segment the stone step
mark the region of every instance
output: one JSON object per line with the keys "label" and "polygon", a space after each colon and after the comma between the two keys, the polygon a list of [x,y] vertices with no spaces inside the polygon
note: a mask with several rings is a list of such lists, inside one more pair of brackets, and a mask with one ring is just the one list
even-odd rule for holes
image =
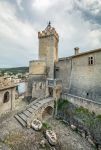
{"label": "stone step", "polygon": [[21,119],[18,115],[15,115],[16,120],[24,127],[26,127],[26,125],[27,125],[25,121]]}
{"label": "stone step", "polygon": [[26,122],[28,117],[24,114],[22,113],[21,113],[17,115],[19,116],[19,117]]}
{"label": "stone step", "polygon": [[36,110],[37,108],[37,106],[33,105],[30,107],[34,109],[32,110]]}
{"label": "stone step", "polygon": [[38,107],[40,104],[39,103],[35,103],[34,106]]}
{"label": "stone step", "polygon": [[28,118],[32,113],[27,110],[23,111],[23,112]]}
{"label": "stone step", "polygon": [[34,113],[33,112],[35,109],[31,107],[26,110],[29,111],[30,113]]}
{"label": "stone step", "polygon": [[15,117],[20,124],[24,127],[27,127],[27,119],[30,118],[30,117],[33,113],[33,116],[36,111],[37,110],[41,107],[46,103],[52,100],[51,98],[46,98],[48,99],[43,99],[39,101],[32,102],[26,109],[25,107],[25,111],[24,109],[21,113],[20,111],[16,116],[15,114]]}

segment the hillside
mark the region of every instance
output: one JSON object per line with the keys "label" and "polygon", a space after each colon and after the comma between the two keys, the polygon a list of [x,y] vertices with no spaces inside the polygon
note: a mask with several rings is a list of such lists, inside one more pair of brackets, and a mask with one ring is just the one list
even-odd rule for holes
{"label": "hillside", "polygon": [[1,73],[10,72],[14,74],[21,73],[25,73],[29,71],[29,67],[18,67],[14,68],[0,68],[0,71]]}

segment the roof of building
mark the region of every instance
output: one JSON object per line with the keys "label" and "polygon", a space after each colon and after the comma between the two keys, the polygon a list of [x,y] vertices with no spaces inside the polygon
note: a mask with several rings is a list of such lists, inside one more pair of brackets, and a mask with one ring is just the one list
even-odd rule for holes
{"label": "roof of building", "polygon": [[18,85],[15,84],[11,85],[0,87],[0,91],[1,91],[14,88],[14,87],[18,87],[16,86]]}
{"label": "roof of building", "polygon": [[97,52],[101,51],[101,48],[97,49],[93,49],[95,50],[86,51],[81,53],[79,53],[75,55],[70,56],[61,58],[58,59],[61,61],[67,59],[78,57],[85,55],[86,55]]}

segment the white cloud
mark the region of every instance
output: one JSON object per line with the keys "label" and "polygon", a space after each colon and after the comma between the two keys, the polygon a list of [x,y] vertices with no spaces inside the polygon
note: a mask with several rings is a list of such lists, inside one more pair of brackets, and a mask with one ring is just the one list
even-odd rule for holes
{"label": "white cloud", "polygon": [[[59,43],[59,57],[68,56],[72,54],[73,54],[74,50],[73,50],[76,46],[80,47],[81,51],[93,49],[101,47],[100,40],[101,42],[101,27],[98,28],[98,26],[90,21],[85,19],[82,15],[81,11],[77,10],[74,6],[74,2],[83,10],[87,11],[91,11],[93,14],[97,14],[100,10],[101,6],[100,8],[101,2],[98,0],[81,0],[83,1],[75,0],[34,0],[28,1],[28,5],[26,2],[28,0],[22,1],[24,0],[16,0],[17,4],[17,7],[19,7],[21,11],[18,12],[18,10],[15,5],[12,5],[12,3],[4,2],[0,2],[0,52],[2,59],[0,59],[0,61],[1,65],[5,65],[7,62],[9,66],[29,64],[28,63],[29,59],[34,59],[37,57],[38,51],[38,43],[37,32],[44,29],[47,22],[50,20],[52,21],[52,26],[54,26],[59,34],[60,38]],[[23,8],[23,12],[21,8],[21,6]],[[96,3],[95,5],[93,4]],[[19,17],[21,16],[22,18]]]}
{"label": "white cloud", "polygon": [[[33,58],[35,58],[37,54],[36,47],[38,47],[34,44],[37,43],[37,37],[36,39],[37,33],[34,29],[34,28],[30,23],[26,22],[21,22],[15,15],[15,9],[9,5],[10,4],[2,2],[4,3],[0,3],[0,39],[2,39],[1,44],[0,42],[0,46],[1,48],[3,44],[3,48],[6,50],[6,54],[7,52],[11,55],[8,57],[15,57],[14,54],[15,53],[17,59],[21,58],[22,60],[24,55],[27,58],[28,55],[31,59],[32,57],[31,55],[33,54]],[[3,54],[3,49],[0,49],[1,56],[1,58],[4,53]],[[27,61],[27,65],[28,63],[29,58]],[[28,54],[29,51],[29,56]],[[5,46],[4,44],[5,42]],[[9,49],[9,53],[8,51]],[[22,58],[21,57],[22,55]]]}
{"label": "white cloud", "polygon": [[24,8],[22,6],[22,1],[24,0],[17,0],[17,4],[20,9],[20,10],[24,10]]}

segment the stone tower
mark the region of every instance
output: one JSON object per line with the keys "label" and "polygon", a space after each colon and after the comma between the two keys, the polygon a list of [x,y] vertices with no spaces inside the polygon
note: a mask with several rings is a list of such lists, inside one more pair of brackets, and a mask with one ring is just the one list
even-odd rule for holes
{"label": "stone tower", "polygon": [[46,30],[41,31],[43,32],[38,32],[39,44],[39,58],[40,60],[44,60],[46,62],[48,73],[48,77],[50,78],[54,78],[54,63],[58,61],[58,44],[59,38],[58,34],[55,29],[56,28],[51,27],[51,23],[49,21],[49,23],[45,29]]}

